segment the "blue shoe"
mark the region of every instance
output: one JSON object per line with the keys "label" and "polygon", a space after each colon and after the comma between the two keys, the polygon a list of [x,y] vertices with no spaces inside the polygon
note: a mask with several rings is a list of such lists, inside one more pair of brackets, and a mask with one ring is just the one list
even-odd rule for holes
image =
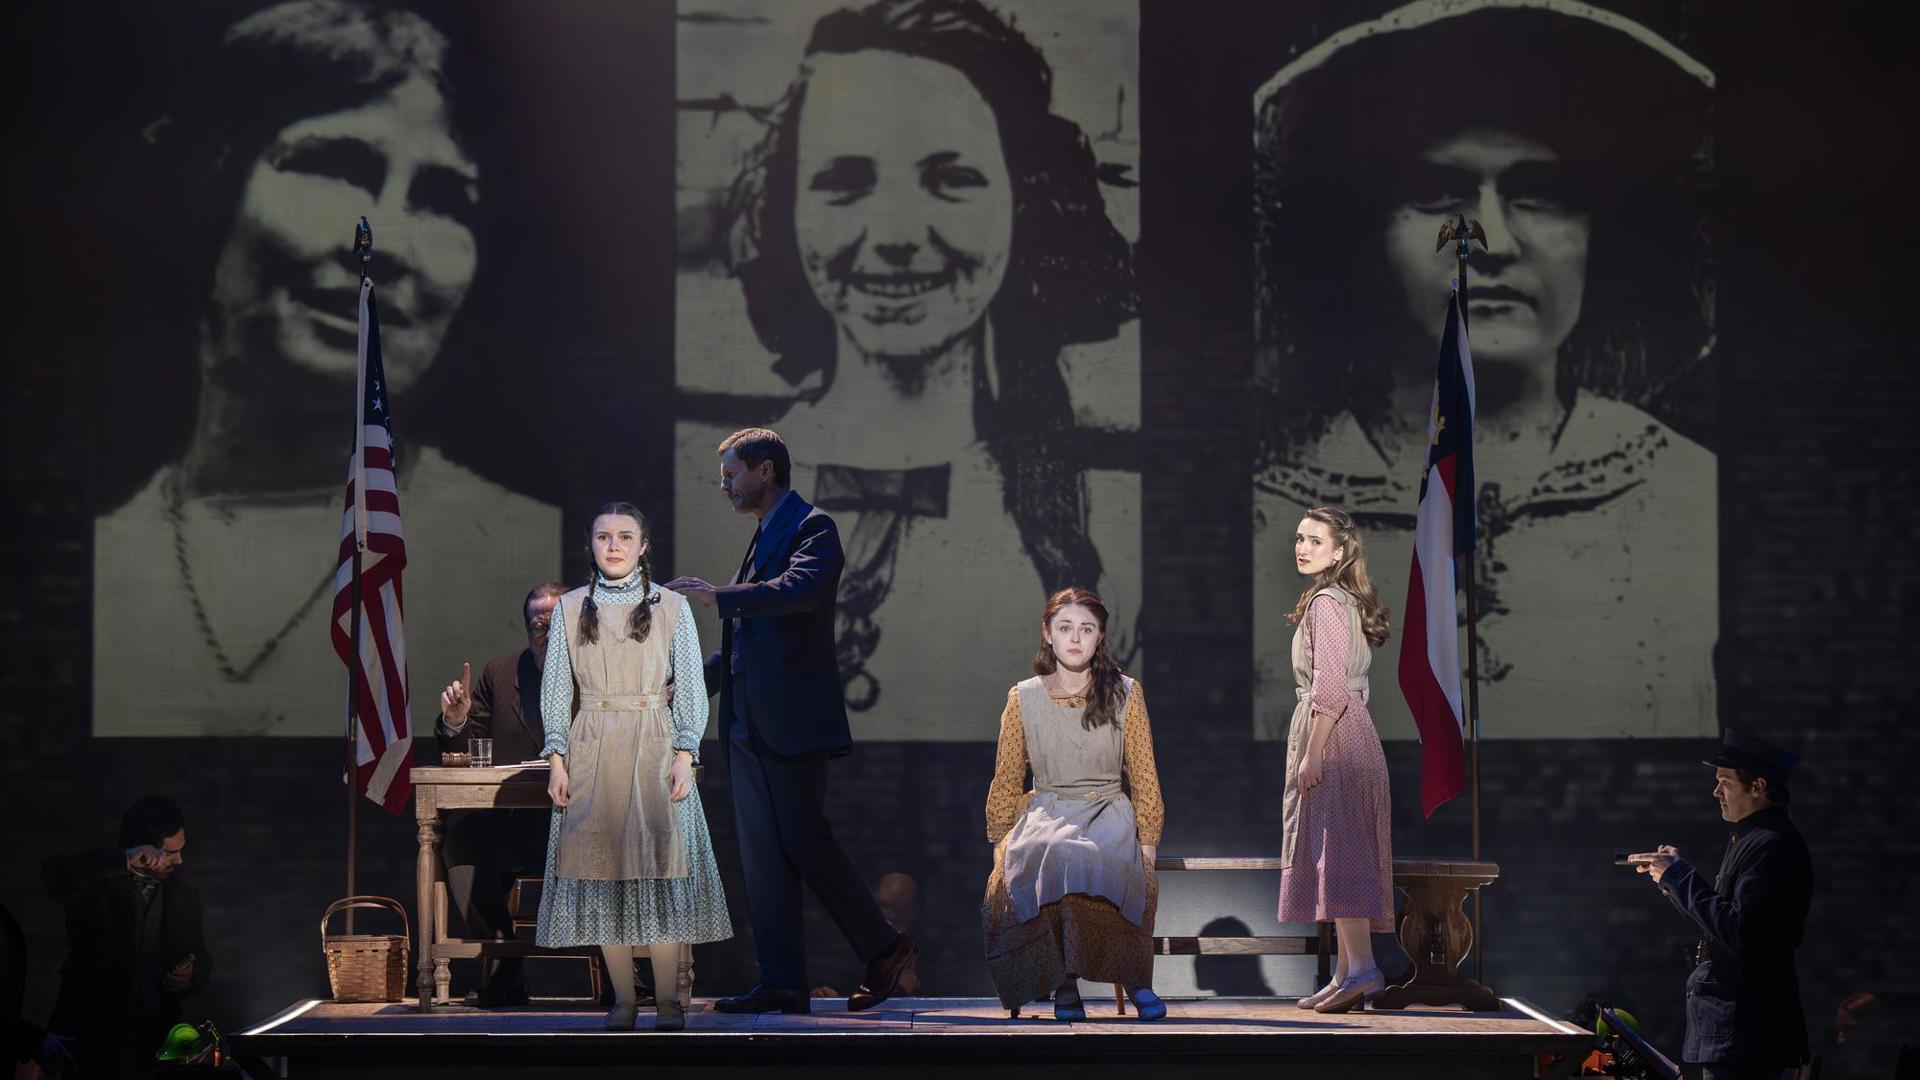
{"label": "blue shoe", "polygon": [[1062,1021],[1078,1021],[1085,1020],[1087,1016],[1083,999],[1076,994],[1072,999],[1064,1000],[1056,993],[1054,1000],[1054,1019]]}
{"label": "blue shoe", "polygon": [[1167,1011],[1165,1003],[1149,988],[1134,988],[1129,991],[1129,997],[1134,1006],[1138,1019],[1144,1021],[1153,1021],[1165,1018]]}

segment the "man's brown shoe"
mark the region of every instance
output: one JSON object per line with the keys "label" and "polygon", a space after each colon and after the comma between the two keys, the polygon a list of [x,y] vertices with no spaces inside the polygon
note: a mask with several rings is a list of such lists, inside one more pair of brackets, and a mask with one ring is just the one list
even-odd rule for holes
{"label": "man's brown shoe", "polygon": [[919,952],[917,944],[905,934],[901,934],[891,947],[868,962],[863,983],[847,999],[847,1011],[860,1011],[874,1007],[895,994],[899,989],[902,979],[915,971]]}

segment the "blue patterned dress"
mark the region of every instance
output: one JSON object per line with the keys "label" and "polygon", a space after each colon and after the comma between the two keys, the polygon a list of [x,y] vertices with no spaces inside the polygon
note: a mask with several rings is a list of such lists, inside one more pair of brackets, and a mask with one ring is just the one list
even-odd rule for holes
{"label": "blue patterned dress", "polygon": [[[668,803],[682,851],[672,853],[677,876],[642,876],[611,880],[565,877],[557,873],[567,808],[552,809],[549,849],[535,939],[543,947],[713,942],[733,935],[697,785],[685,799]],[[672,620],[671,648],[648,652],[666,656],[668,671],[638,673],[651,688],[675,680],[679,690],[670,709],[671,748],[697,754],[708,716],[702,654],[694,621],[685,597],[649,584],[643,593],[637,574],[620,583],[599,582],[594,595],[603,615],[603,638],[623,633],[633,606],[644,596],[659,596],[655,627]],[[574,763],[577,703],[590,708],[598,696],[631,692],[632,688],[599,686],[601,667],[584,661],[577,672],[570,642],[576,636],[562,620],[577,620],[585,588],[568,593],[555,608],[540,696],[546,731],[542,757],[560,753]],[[617,836],[620,852],[593,852],[595,859],[611,865],[633,865],[636,853],[658,845],[659,837]],[[634,771],[635,784],[655,783],[663,773],[642,762]]]}

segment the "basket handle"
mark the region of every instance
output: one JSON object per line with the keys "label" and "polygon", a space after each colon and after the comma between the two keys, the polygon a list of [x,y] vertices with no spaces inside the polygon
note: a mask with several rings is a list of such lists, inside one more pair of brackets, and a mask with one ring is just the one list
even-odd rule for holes
{"label": "basket handle", "polygon": [[365,908],[391,911],[399,916],[403,925],[403,934],[410,943],[412,936],[410,922],[404,909],[398,902],[389,898],[376,896],[351,896],[334,901],[327,908],[320,921],[320,931],[324,946],[327,923],[335,913],[351,908]]}

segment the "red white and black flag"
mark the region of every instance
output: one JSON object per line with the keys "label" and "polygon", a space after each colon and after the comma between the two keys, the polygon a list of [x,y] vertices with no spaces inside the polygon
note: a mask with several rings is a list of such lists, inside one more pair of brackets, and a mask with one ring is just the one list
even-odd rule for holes
{"label": "red white and black flag", "polygon": [[[403,621],[402,575],[407,559],[397,490],[391,420],[381,354],[378,317],[372,282],[362,281],[359,310],[359,394],[357,435],[349,470],[336,573],[331,636],[335,651],[350,671],[349,716],[355,739],[352,780],[357,790],[392,813],[402,813],[410,797],[411,730],[408,709],[407,667]],[[354,657],[355,615],[359,618],[358,657]]]}
{"label": "red white and black flag", "polygon": [[1439,353],[1429,432],[1429,449],[1420,486],[1415,538],[1398,669],[1399,682],[1417,726],[1422,745],[1421,802],[1427,816],[1464,789],[1464,729],[1466,718],[1458,628],[1456,568],[1474,551],[1475,529],[1472,436],[1475,392],[1465,319],[1457,291],[1450,302]]}

